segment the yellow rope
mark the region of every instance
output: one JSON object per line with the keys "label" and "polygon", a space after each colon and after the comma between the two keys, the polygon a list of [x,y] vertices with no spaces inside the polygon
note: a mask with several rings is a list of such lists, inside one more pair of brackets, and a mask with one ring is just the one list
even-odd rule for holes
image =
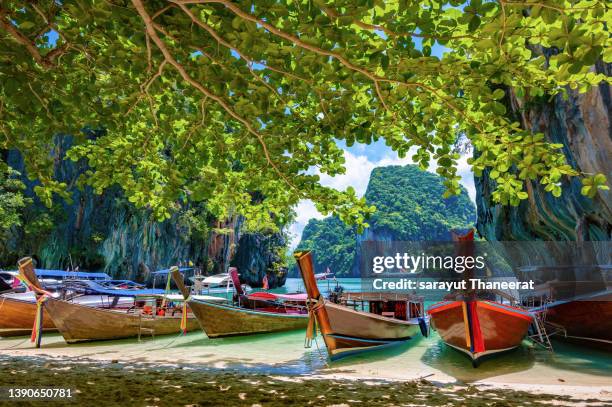
{"label": "yellow rope", "polygon": [[181,323],[180,327],[183,334],[186,334],[187,332],[187,301],[186,299],[183,303],[181,322]]}

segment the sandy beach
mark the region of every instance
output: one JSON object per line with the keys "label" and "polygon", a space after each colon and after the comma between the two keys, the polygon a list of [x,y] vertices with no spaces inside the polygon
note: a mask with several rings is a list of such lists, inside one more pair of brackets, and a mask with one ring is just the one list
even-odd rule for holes
{"label": "sandy beach", "polygon": [[104,369],[122,366],[121,371],[131,368],[152,371],[188,372],[216,376],[229,374],[235,382],[240,375],[271,378],[275,382],[293,385],[296,381],[337,382],[349,386],[373,384],[398,386],[409,383],[431,386],[430,390],[441,397],[450,390],[455,397],[468,389],[481,394],[492,392],[501,396],[516,392],[544,397],[555,404],[604,405],[612,403],[612,375],[609,368],[612,362],[608,355],[575,353],[564,344],[557,344],[558,353],[551,353],[525,344],[522,348],[482,364],[478,369],[473,369],[466,358],[441,343],[437,337],[423,338],[382,351],[353,357],[329,364],[321,339],[310,349],[303,349],[304,334],[300,332],[211,340],[201,333],[196,332],[183,336],[169,336],[143,340],[128,340],[67,345],[59,334],[44,336],[42,349],[34,349],[27,337],[0,339],[0,356],[6,369],[15,363],[30,366],[25,371],[30,372],[32,366],[42,369],[46,364],[73,369],[88,369],[88,377],[92,374],[89,370],[96,368]]}

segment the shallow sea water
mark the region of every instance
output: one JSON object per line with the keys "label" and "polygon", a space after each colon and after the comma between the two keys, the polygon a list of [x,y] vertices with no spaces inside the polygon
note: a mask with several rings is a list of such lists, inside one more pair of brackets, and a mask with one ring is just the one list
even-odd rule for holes
{"label": "shallow sea water", "polygon": [[[54,359],[74,361],[83,360],[128,363],[148,363],[214,371],[218,370],[283,376],[312,375],[320,377],[332,377],[412,380],[421,378],[444,383],[504,383],[534,385],[599,386],[612,392],[612,355],[556,341],[554,354],[525,341],[523,347],[483,362],[477,370],[473,368],[468,358],[443,343],[434,331],[429,338],[418,338],[384,350],[356,355],[329,364],[322,338],[318,337],[312,348],[304,349],[304,331],[216,339],[209,339],[201,332],[191,332],[184,336],[175,335],[144,339],[141,343],[134,339],[67,345],[59,334],[48,334],[43,337],[42,349],[34,349],[28,338],[0,338],[0,356],[41,356]],[[299,288],[300,280],[290,279],[285,288],[277,291],[294,292]],[[359,290],[359,279],[342,280],[343,287],[353,290]],[[322,282],[321,286],[326,291],[326,282]]]}

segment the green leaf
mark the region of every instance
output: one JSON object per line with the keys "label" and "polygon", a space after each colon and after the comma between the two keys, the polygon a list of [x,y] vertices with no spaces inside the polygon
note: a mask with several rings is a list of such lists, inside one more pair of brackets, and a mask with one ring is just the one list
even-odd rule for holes
{"label": "green leaf", "polygon": [[475,31],[480,25],[481,24],[481,20],[479,16],[478,15],[474,15],[471,19],[469,23],[468,29],[471,31]]}
{"label": "green leaf", "polygon": [[498,102],[492,102],[492,108],[495,113],[501,116],[505,115],[506,113],[506,107],[502,104]]}
{"label": "green leaf", "polygon": [[505,93],[503,89],[495,89],[495,90],[492,95],[493,99],[497,100],[502,99],[505,95]]}

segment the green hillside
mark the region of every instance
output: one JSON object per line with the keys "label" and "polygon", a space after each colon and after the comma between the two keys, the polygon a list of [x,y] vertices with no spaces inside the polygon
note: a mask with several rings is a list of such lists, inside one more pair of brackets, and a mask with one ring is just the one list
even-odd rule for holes
{"label": "green hillside", "polygon": [[[379,167],[372,171],[365,196],[368,203],[376,206],[376,211],[369,221],[370,227],[359,236],[354,229],[345,225],[337,218],[331,217],[320,220],[311,219],[304,229],[297,249],[301,250],[308,249],[313,250],[317,272],[323,272],[327,267],[338,276],[347,276],[356,275],[355,254],[360,240],[450,240],[449,231],[453,229],[463,229],[473,226],[476,218],[475,208],[463,186],[460,195],[445,199],[443,195],[445,188],[442,178],[435,174],[423,171],[414,165]],[[291,274],[295,275],[297,271],[294,267]]]}

